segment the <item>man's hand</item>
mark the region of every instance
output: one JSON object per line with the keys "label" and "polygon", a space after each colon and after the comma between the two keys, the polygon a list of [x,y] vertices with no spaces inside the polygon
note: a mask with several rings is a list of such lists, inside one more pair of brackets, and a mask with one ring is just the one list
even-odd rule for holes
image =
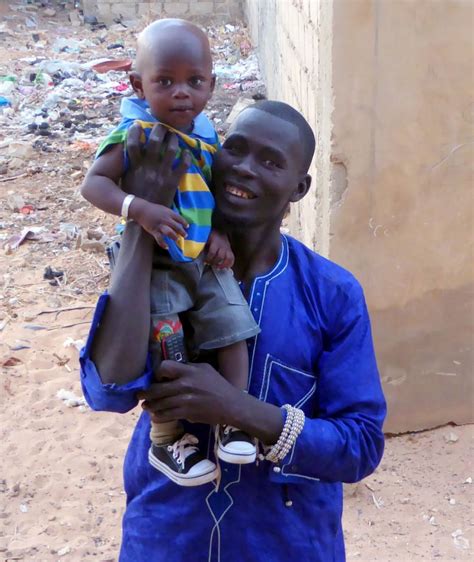
{"label": "man's hand", "polygon": [[149,412],[157,422],[164,422],[182,419],[198,423],[203,423],[211,425],[230,423],[233,419],[233,410],[237,411],[240,399],[246,398],[244,393],[233,386],[208,364],[185,364],[173,361],[163,361],[155,377],[158,383],[152,385],[148,391],[139,394],[139,398],[145,400],[142,405],[143,409]]}
{"label": "man's hand", "polygon": [[[139,124],[133,124],[129,130],[126,145],[130,161],[130,168],[122,179],[122,186],[123,190],[149,202],[169,207],[171,206],[180,179],[189,167],[191,162],[191,154],[187,151],[183,151],[181,160],[173,170],[173,164],[179,147],[177,135],[169,132],[164,126],[158,124],[153,127],[146,145],[141,142],[143,131]],[[130,207],[131,217],[133,213],[133,206],[138,207],[135,202]]]}
{"label": "man's hand", "polygon": [[222,269],[231,268],[234,264],[234,257],[227,234],[219,231],[213,228],[209,237],[207,245],[206,264]]}
{"label": "man's hand", "polygon": [[283,428],[283,418],[279,407],[263,402],[233,386],[208,364],[187,364],[171,361],[163,361],[155,375],[157,383],[152,385],[147,391],[138,393],[137,397],[143,401],[142,407],[151,414],[153,419],[158,422],[165,422],[185,419],[191,422],[207,424],[213,426],[219,424],[227,424],[241,429],[268,445],[275,444]]}
{"label": "man's hand", "polygon": [[169,248],[164,238],[165,236],[174,240],[177,240],[179,236],[186,237],[187,235],[186,230],[189,226],[184,218],[167,207],[142,200],[138,200],[130,216],[138,223],[150,234],[154,237],[159,246],[166,250]]}

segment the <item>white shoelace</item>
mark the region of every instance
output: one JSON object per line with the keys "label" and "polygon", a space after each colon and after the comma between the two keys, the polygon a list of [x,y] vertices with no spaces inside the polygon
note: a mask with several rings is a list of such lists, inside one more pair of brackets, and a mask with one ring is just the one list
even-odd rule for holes
{"label": "white shoelace", "polygon": [[197,445],[199,442],[198,438],[193,435],[186,433],[178,440],[172,445],[168,446],[168,450],[173,453],[173,458],[177,460],[178,464],[184,465],[185,461],[191,454],[195,453],[198,449]]}
{"label": "white shoelace", "polygon": [[237,431],[239,431],[239,429],[235,427],[229,425],[225,425],[227,426],[224,426],[224,435],[228,435],[230,433]]}

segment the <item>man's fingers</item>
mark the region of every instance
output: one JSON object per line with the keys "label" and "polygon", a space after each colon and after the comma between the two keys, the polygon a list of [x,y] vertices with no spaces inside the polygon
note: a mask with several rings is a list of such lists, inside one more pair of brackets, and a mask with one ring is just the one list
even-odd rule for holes
{"label": "man's fingers", "polygon": [[153,412],[153,416],[156,422],[160,423],[164,423],[174,421],[178,421],[182,418],[181,409],[173,409],[172,410],[168,410],[160,412]]}
{"label": "man's fingers", "polygon": [[141,157],[141,143],[140,141],[143,130],[139,124],[135,123],[129,128],[127,135],[126,142],[126,147],[132,169],[133,168],[137,167],[140,161]]}
{"label": "man's fingers", "polygon": [[160,124],[156,124],[151,130],[147,145],[146,152],[146,158],[151,161],[157,163],[159,160],[164,141],[167,135],[168,131],[164,126]]}
{"label": "man's fingers", "polygon": [[142,405],[143,409],[157,413],[181,407],[183,402],[183,398],[178,394],[174,394],[166,397],[150,400],[146,400]]}
{"label": "man's fingers", "polygon": [[214,262],[216,256],[217,250],[217,248],[213,245],[211,244],[208,249],[207,251],[206,260],[207,263],[211,263]]}
{"label": "man's fingers", "polygon": [[165,397],[178,395],[181,392],[175,381],[169,379],[164,379],[154,383],[146,390],[138,392],[136,396],[140,400],[151,402]]}
{"label": "man's fingers", "polygon": [[225,260],[224,261],[223,266],[226,268],[232,268],[235,260],[234,255],[232,252],[226,252]]}
{"label": "man's fingers", "polygon": [[163,167],[165,171],[171,171],[173,163],[176,157],[179,146],[178,142],[178,138],[176,134],[169,132],[167,138],[166,146],[164,151],[163,158]]}
{"label": "man's fingers", "polygon": [[155,375],[155,379],[159,381],[165,381],[174,380],[178,379],[191,370],[191,365],[169,360],[164,360],[161,364]]}
{"label": "man's fingers", "polygon": [[215,262],[219,265],[223,264],[225,257],[225,250],[221,247],[217,250],[215,258]]}
{"label": "man's fingers", "polygon": [[192,160],[192,155],[188,150],[184,150],[181,155],[181,158],[178,164],[173,173],[178,183],[179,180],[188,169],[190,167]]}

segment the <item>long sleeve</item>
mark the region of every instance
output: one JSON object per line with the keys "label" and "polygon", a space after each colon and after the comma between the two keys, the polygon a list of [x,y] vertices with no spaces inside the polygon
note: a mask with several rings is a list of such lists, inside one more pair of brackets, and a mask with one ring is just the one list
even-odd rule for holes
{"label": "long sleeve", "polygon": [[87,402],[93,410],[124,413],[134,408],[138,403],[136,396],[137,392],[148,389],[151,384],[153,379],[153,375],[150,361],[148,361],[145,372],[138,378],[124,385],[110,384],[103,384],[98,371],[94,363],[90,357],[90,351],[95,334],[105,310],[109,297],[107,293],[100,296],[95,312],[93,320],[85,347],[81,350],[80,357],[80,372],[82,389]]}
{"label": "long sleeve", "polygon": [[291,451],[278,467],[273,467],[273,480],[299,482],[304,479],[332,482],[356,482],[375,470],[382,457],[384,446],[382,427],[386,412],[386,405],[382,390],[374,352],[368,313],[362,290],[357,283],[345,297],[341,309],[335,311],[334,327],[327,335],[327,339],[320,357],[317,379],[317,417],[311,419],[307,416],[303,430]]}

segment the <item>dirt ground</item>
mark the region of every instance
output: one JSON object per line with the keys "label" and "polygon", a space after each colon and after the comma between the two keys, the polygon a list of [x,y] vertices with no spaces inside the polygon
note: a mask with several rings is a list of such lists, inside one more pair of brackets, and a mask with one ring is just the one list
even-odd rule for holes
{"label": "dirt ground", "polygon": [[[125,500],[121,482],[121,463],[138,411],[123,415],[92,413],[84,404],[80,389],[77,356],[86,336],[96,297],[107,285],[109,274],[104,247],[114,233],[115,220],[88,206],[77,191],[100,138],[116,120],[121,92],[126,91],[126,74],[107,75],[103,83],[82,74],[83,87],[72,81],[69,92],[63,81],[79,79],[64,73],[38,80],[38,66],[43,60],[84,61],[103,57],[122,58],[133,55],[134,29],[120,24],[106,30],[71,24],[65,11],[45,14],[44,9],[15,2],[12,9],[0,9],[0,76],[16,75],[15,90],[0,89],[13,106],[0,113],[0,561],[54,562],[59,560],[112,562],[116,560],[120,537],[120,520]],[[384,460],[375,474],[361,483],[346,487],[345,528],[348,560],[392,562],[471,560],[473,539],[473,426],[443,428],[388,439]],[[240,96],[261,95],[263,85],[253,73],[248,40],[242,27],[212,26],[214,52],[223,68],[211,111],[217,127],[224,133],[227,114]],[[71,53],[56,43],[60,37],[67,37]],[[241,56],[244,66],[238,78],[232,77]],[[107,48],[116,42],[124,43],[119,52]]]}

